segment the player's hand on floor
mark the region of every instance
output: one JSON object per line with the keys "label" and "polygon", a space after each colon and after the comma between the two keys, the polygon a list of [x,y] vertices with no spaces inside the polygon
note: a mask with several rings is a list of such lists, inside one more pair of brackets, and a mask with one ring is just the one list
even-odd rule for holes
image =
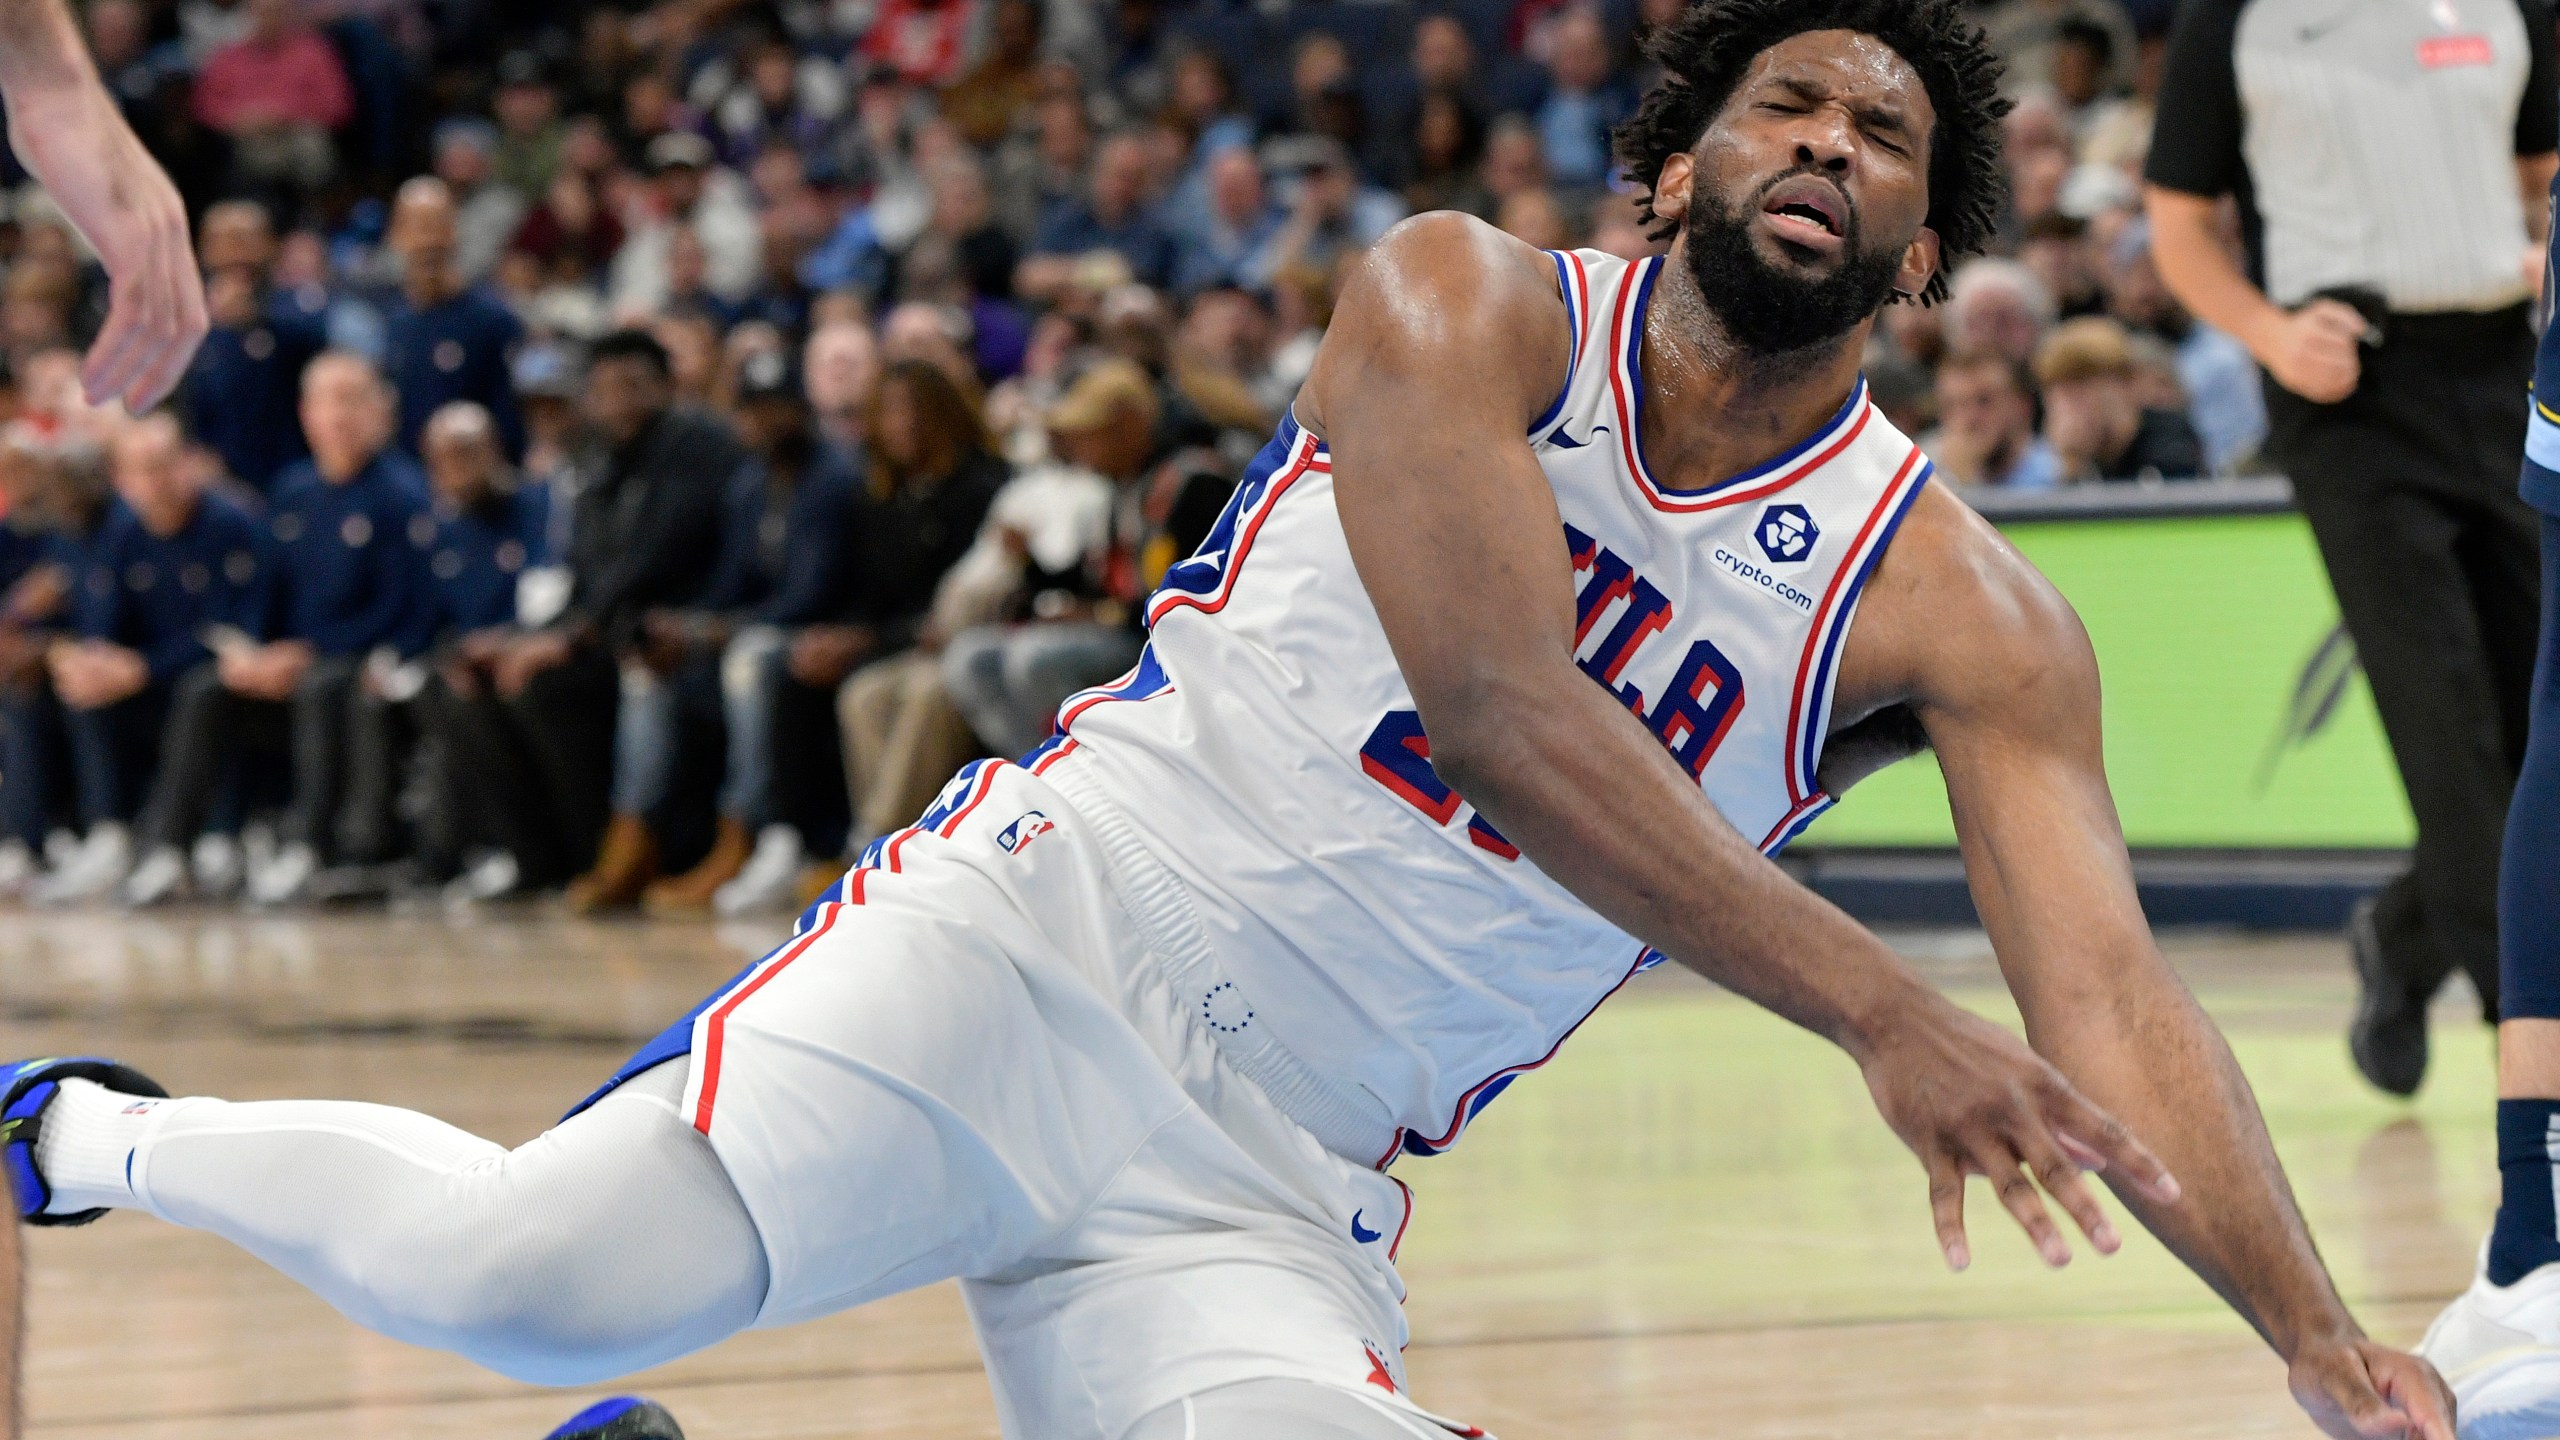
{"label": "player's hand on floor", "polygon": [[2323,1432],[2339,1440],[2456,1440],[2456,1406],[2447,1384],[2427,1360],[2357,1337],[2305,1346],[2291,1362],[2288,1379],[2292,1395]]}
{"label": "player's hand on floor", "polygon": [[1962,1270],[1971,1262],[1964,1217],[1966,1177],[1982,1174],[2050,1266],[2067,1265],[2071,1248],[2046,1207],[2046,1196],[2061,1206],[2100,1253],[2113,1254],[2121,1239],[2084,1179],[2084,1172],[2109,1170],[2160,1204],[2176,1202],[2179,1187],[2159,1160],[2120,1123],[2090,1102],[2016,1035],[1945,1000],[1898,1019],[1863,1058],[1865,1078],[1883,1119],[1917,1155],[1926,1169],[1937,1236],[1951,1269]]}
{"label": "player's hand on floor", "polygon": [[162,400],[181,378],[209,324],[183,203],[171,183],[94,81],[87,86],[52,86],[11,97],[9,132],[12,148],[95,250],[111,281],[109,314],[82,368],[83,391],[93,406],[118,398],[136,415]]}

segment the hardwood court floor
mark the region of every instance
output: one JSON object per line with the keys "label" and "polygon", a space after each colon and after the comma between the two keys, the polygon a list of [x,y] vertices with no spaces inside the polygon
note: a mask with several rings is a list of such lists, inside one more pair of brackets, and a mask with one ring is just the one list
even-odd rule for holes
{"label": "hardwood court floor", "polygon": [[[1952,1278],[1936,1262],[1918,1169],[1874,1117],[1854,1067],[1816,1041],[1691,979],[1657,972],[1604,1009],[1552,1066],[1514,1086],[1453,1155],[1399,1167],[1421,1200],[1404,1252],[1416,1394],[1511,1440],[1684,1437],[2307,1437],[2274,1361],[2163,1249],[2133,1230],[2125,1254],[2047,1274],[1977,1189],[1975,1270]],[[771,929],[418,919],[50,916],[0,915],[0,1053],[100,1050],[135,1062],[185,1093],[359,1098],[422,1108],[510,1144],[535,1134],[621,1057],[770,941]],[[276,1276],[210,1238],[122,1215],[91,1228],[33,1234],[31,1425],[46,1440],[530,1440],[592,1396],[538,1391],[360,1332]],[[2339,1035],[2351,991],[2335,944],[2190,937],[2170,949],[2236,1042],[2339,1283],[2378,1335],[2405,1343],[2464,1281],[2495,1198],[2487,1033],[2449,1006],[2438,1014],[2438,1065],[2418,1106],[2382,1102],[2352,1076]],[[955,1292],[945,1286],[794,1330],[750,1335],[632,1382],[669,1403],[697,1440],[994,1436],[991,1409]],[[1978,938],[1916,937],[1911,951],[1968,1001],[2005,1008]]]}

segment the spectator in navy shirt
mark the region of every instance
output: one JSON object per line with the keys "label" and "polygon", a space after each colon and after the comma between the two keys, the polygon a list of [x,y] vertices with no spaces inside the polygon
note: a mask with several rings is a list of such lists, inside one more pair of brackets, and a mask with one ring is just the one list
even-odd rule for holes
{"label": "spectator in navy shirt", "polygon": [[126,902],[145,906],[169,897],[184,878],[184,850],[204,827],[232,757],[245,746],[290,746],[293,791],[281,851],[249,881],[249,899],[263,905],[295,900],[336,846],[351,717],[369,653],[413,641],[422,569],[409,533],[412,520],[426,511],[425,481],[415,465],[388,449],[392,400],[370,363],[349,352],[329,352],[305,371],[300,415],[313,456],[278,476],[266,522],[279,554],[279,578],[257,623],[219,646],[216,666],[182,684],[173,707],[142,860],[127,884]]}
{"label": "spectator in navy shirt", "polygon": [[1123,132],[1109,137],[1098,150],[1085,197],[1064,202],[1045,217],[1018,272],[1017,289],[1024,297],[1044,303],[1055,299],[1071,286],[1079,261],[1096,251],[1118,253],[1138,281],[1160,287],[1171,282],[1177,256],[1176,241],[1151,212],[1147,190],[1150,163],[1146,140],[1137,132]]}
{"label": "spectator in navy shirt", "polygon": [[38,877],[38,859],[65,808],[68,751],[61,713],[46,674],[46,655],[64,634],[83,559],[106,508],[102,457],[86,447],[39,442],[30,427],[15,424],[0,434],[0,493],[8,507],[0,524],[0,894],[19,895]]}
{"label": "spectator in navy shirt", "polygon": [[129,424],[110,443],[110,473],[119,502],[96,539],[74,605],[80,640],[55,647],[49,666],[54,689],[68,713],[81,815],[89,830],[80,854],[36,889],[37,900],[65,902],[98,898],[126,879],[133,849],[127,828],[152,792],[163,730],[179,694],[214,683],[218,671],[210,639],[250,635],[265,626],[276,562],[264,530],[235,504],[205,491],[184,458],[183,436],[174,418],[156,413]]}
{"label": "spectator in navy shirt", "polygon": [[[714,846],[693,870],[650,887],[644,899],[652,912],[684,914],[719,908],[731,914],[796,883],[804,849],[803,836],[779,814],[775,789],[775,721],[785,693],[790,638],[799,628],[828,616],[840,592],[857,491],[849,459],[821,440],[797,371],[780,352],[758,352],[741,365],[737,416],[752,457],[732,481],[726,500],[721,564],[698,607],[650,611],[642,623],[649,648],[667,665],[681,656],[718,655],[728,754]],[[731,883],[750,871],[755,883],[733,893]]]}
{"label": "spectator in navy shirt", "polygon": [[[424,430],[422,447],[433,507],[411,518],[410,535],[425,571],[410,652],[470,644],[474,636],[503,641],[519,618],[519,589],[527,575],[549,565],[551,508],[548,486],[523,481],[505,462],[494,423],[485,408],[457,401],[436,412]],[[340,841],[347,857],[362,864],[387,860],[397,849],[395,804],[403,759],[420,733],[443,733],[452,691],[427,676],[437,659],[432,653],[386,673],[376,671],[359,700],[350,761],[349,798]],[[415,847],[424,874],[439,881],[459,874],[476,847],[503,861],[504,871],[465,877],[464,897],[489,899],[513,889],[520,878],[501,838],[476,821],[471,790],[443,746],[428,746],[422,756],[427,803]]]}
{"label": "spectator in navy shirt", "polygon": [[1284,223],[1284,212],[1269,202],[1261,166],[1249,144],[1238,144],[1215,153],[1206,164],[1206,210],[1192,220],[1184,239],[1174,282],[1176,289],[1187,296],[1206,289],[1245,284],[1252,264]]}
{"label": "spectator in navy shirt", "polygon": [[452,195],[442,181],[422,176],[403,185],[398,193],[388,243],[401,259],[401,295],[387,316],[384,363],[399,401],[397,443],[402,452],[414,455],[427,418],[449,402],[468,399],[490,410],[508,456],[520,457],[524,446],[523,423],[511,381],[510,361],[524,331],[512,312],[483,289],[464,286],[459,277],[457,215]]}
{"label": "spectator in navy shirt", "polygon": [[199,251],[206,274],[212,327],[189,368],[183,399],[194,435],[214,448],[233,477],[263,494],[278,471],[307,454],[296,416],[300,370],[327,345],[324,316],[306,309],[299,298],[270,287],[277,242],[265,209],[252,201],[228,201],[210,208],[199,227]]}
{"label": "spectator in navy shirt", "polygon": [[1596,8],[1578,4],[1554,21],[1549,65],[1554,85],[1537,112],[1537,126],[1552,177],[1561,185],[1593,189],[1606,183],[1613,163],[1609,131],[1634,111],[1637,97],[1632,86],[1615,71],[1608,31]]}

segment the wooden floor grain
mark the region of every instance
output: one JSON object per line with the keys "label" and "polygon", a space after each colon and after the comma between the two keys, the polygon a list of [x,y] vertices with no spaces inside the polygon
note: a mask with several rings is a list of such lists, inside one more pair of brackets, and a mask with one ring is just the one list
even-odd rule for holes
{"label": "wooden floor grain", "polygon": [[[1515,1440],[1681,1437],[2309,1437],[2283,1392],[2280,1366],[2149,1238],[2050,1275],[1977,1195],[1976,1268],[1955,1278],[1937,1264],[1918,1169],[1874,1117],[1853,1067],[1818,1042],[1697,982],[1657,973],[1609,1005],[1548,1068],[1512,1088],[1451,1156],[1399,1166],[1421,1200],[1404,1252],[1417,1398]],[[0,915],[0,1053],[99,1051],[133,1061],[183,1093],[358,1098],[421,1108],[510,1144],[530,1136],[772,938],[770,929],[494,920]],[[30,1422],[41,1440],[533,1440],[593,1395],[538,1391],[359,1331],[273,1274],[213,1239],[122,1214],[91,1228],[32,1235]],[[2334,943],[2199,938],[2172,941],[2172,954],[2234,1038],[2340,1284],[2378,1335],[2405,1342],[2464,1281],[2495,1198],[2488,1035],[2451,1004],[2438,1012],[2437,1068],[2419,1105],[2385,1103],[2354,1079],[2339,1037],[2351,989]],[[955,1292],[945,1286],[788,1331],[751,1334],[630,1383],[670,1404],[697,1440],[993,1437],[992,1410]],[[2005,1008],[1978,938],[1914,937],[1906,946],[1942,983],[1994,1014]]]}

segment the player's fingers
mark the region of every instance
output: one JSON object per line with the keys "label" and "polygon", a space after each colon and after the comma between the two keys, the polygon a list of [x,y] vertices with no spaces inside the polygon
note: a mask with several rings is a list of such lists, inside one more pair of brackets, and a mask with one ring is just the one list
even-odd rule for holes
{"label": "player's fingers", "polygon": [[123,393],[127,409],[136,415],[148,410],[166,396],[183,373],[204,330],[202,288],[191,264],[172,263],[165,247],[157,285],[161,298],[154,317],[156,322],[141,349],[138,371]]}
{"label": "player's fingers", "polygon": [[1942,1151],[1923,1157],[1929,1180],[1929,1193],[1934,1225],[1941,1250],[1951,1270],[1961,1272],[1969,1267],[1970,1255],[1964,1221],[1965,1176],[1952,1154]]}
{"label": "player's fingers", "polygon": [[2056,1095],[2047,1112],[2058,1140],[2086,1169],[2107,1171],[2159,1203],[2176,1203],[2181,1193],[2177,1180],[2157,1157],[2117,1119],[2056,1078]]}
{"label": "player's fingers", "polygon": [[2120,1249],[2121,1241],[2116,1229],[2084,1179],[2082,1169],[2057,1146],[2030,1160],[2029,1168],[2046,1192],[2071,1218],[2100,1254],[2112,1255]]}
{"label": "player's fingers", "polygon": [[1985,1140],[1974,1149],[1970,1158],[1991,1183],[1997,1197],[2025,1232],[2047,1266],[2059,1268],[2070,1263],[2069,1246],[2053,1220],[2034,1181],[2029,1177],[2017,1156],[2004,1142]]}
{"label": "player's fingers", "polygon": [[2383,1397],[2408,1417],[2413,1440],[2456,1440],[2455,1407],[2448,1387],[2433,1366],[2417,1358],[2395,1356],[2375,1373]]}
{"label": "player's fingers", "polygon": [[134,346],[140,322],[139,303],[130,286],[119,282],[111,287],[109,316],[89,350],[81,372],[83,394],[89,405],[101,405],[123,389],[132,368],[128,355]]}

